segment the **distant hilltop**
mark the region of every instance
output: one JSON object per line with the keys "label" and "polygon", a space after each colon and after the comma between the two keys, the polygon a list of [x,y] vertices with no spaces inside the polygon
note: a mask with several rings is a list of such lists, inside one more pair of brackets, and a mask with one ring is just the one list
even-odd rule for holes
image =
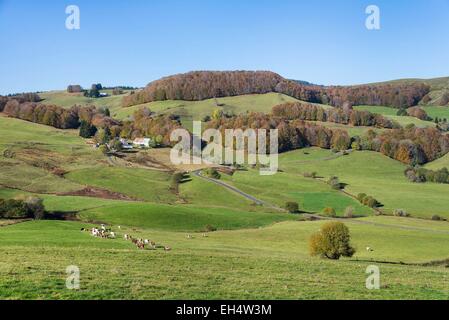
{"label": "distant hilltop", "polygon": [[400,82],[402,81],[352,86],[322,86],[303,81],[285,79],[278,74],[270,71],[194,71],[188,73],[173,75],[151,82],[143,89],[125,97],[122,105],[126,107],[155,101],[172,100],[178,100],[197,101],[206,99],[251,94],[262,94],[271,92],[282,93],[303,101],[325,104],[339,107],[345,104],[358,105],[381,105],[399,108],[406,108],[417,105],[424,99],[430,99],[431,85],[422,81]]}

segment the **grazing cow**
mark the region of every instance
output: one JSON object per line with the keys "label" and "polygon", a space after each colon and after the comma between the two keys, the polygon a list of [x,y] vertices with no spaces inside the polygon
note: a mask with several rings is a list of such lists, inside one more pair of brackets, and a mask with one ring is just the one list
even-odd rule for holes
{"label": "grazing cow", "polygon": [[149,240],[148,239],[144,239],[144,244],[148,245],[149,244]]}
{"label": "grazing cow", "polygon": [[110,237],[114,239],[116,238],[116,236],[114,232],[110,232]]}
{"label": "grazing cow", "polygon": [[193,239],[193,236],[189,234],[187,234],[186,237],[188,239]]}
{"label": "grazing cow", "polygon": [[209,236],[205,233],[203,233],[202,236],[203,237],[205,238]]}

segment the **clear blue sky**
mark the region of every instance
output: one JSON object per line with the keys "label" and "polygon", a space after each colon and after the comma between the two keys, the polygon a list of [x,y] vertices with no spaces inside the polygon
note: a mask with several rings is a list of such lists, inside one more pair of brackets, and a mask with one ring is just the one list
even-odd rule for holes
{"label": "clear blue sky", "polygon": [[[308,0],[137,0],[121,1],[91,0],[51,1],[0,0],[0,71],[0,93],[61,89],[70,84],[88,86],[96,81],[105,85],[125,85],[142,86],[162,76],[194,70],[272,70],[286,77],[322,84],[353,84],[409,77],[426,77],[449,76],[449,0]],[[365,8],[371,4],[379,5],[381,12],[381,31],[370,31],[365,28]],[[81,30],[70,31],[65,28],[65,7],[72,4],[78,5],[81,12]]]}

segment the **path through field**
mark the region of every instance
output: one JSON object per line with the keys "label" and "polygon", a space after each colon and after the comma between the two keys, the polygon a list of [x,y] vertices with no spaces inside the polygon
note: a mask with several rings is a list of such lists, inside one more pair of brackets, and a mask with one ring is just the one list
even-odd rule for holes
{"label": "path through field", "polygon": [[[364,220],[356,218],[348,219],[350,218],[334,218],[324,217],[316,214],[306,213],[305,212],[304,216],[310,218],[318,220],[331,220],[345,222],[351,221],[351,222],[380,227],[389,227],[396,228],[413,231],[422,231],[439,234],[449,234],[449,229],[448,231],[442,230],[435,230],[426,228],[414,227],[405,225],[393,224],[385,224],[374,222]],[[259,199],[237,188],[219,180],[203,176],[200,170],[191,172],[193,175],[207,181],[214,183],[234,192],[250,200],[259,205],[263,205],[280,211],[286,211],[279,207]]]}

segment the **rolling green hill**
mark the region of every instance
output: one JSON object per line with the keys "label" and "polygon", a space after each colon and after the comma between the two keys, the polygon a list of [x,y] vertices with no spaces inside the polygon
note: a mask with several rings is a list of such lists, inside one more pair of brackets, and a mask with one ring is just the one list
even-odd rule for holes
{"label": "rolling green hill", "polygon": [[108,107],[112,113],[120,109],[122,105],[122,101],[123,97],[127,95],[131,91],[124,91],[124,93],[120,95],[112,95],[112,90],[101,90],[100,92],[110,94],[106,97],[94,98],[84,97],[83,93],[69,93],[64,90],[54,90],[56,91],[51,91],[39,93],[39,96],[44,100],[40,103],[49,104],[54,104],[59,106],[68,108],[74,105],[94,105],[98,107]]}
{"label": "rolling green hill", "polygon": [[[447,267],[449,235],[448,221],[429,221],[434,213],[449,219],[449,185],[411,183],[404,176],[405,165],[375,152],[355,152],[345,155],[318,148],[306,148],[279,155],[280,172],[272,176],[260,176],[257,169],[245,168],[230,175],[222,174],[222,181],[277,207],[282,207],[289,201],[298,202],[301,210],[318,214],[326,207],[333,207],[341,218],[347,207],[353,207],[357,218],[341,220],[350,228],[353,245],[358,249],[354,257],[333,261],[309,257],[308,239],[325,221],[306,221],[303,214],[289,214],[268,206],[257,205],[237,193],[193,175],[176,190],[171,189],[172,172],[125,165],[126,160],[114,162],[92,147],[73,130],[60,130],[20,120],[0,116],[0,198],[8,199],[33,194],[42,198],[48,213],[77,214],[78,221],[30,221],[9,225],[18,221],[0,220],[0,299],[309,299],[449,299],[449,272]],[[179,114],[186,125],[211,113],[216,108],[235,113],[250,111],[269,112],[273,105],[292,100],[287,96],[272,93],[218,99],[218,106],[214,99],[196,102],[172,101],[157,102],[145,105],[155,112]],[[373,196],[382,203],[381,212],[391,214],[394,209],[405,209],[413,218],[377,216],[375,211],[359,203],[354,196],[362,192]],[[138,201],[67,195],[59,193],[79,191],[87,186],[125,195]],[[112,225],[118,236],[115,240],[95,238],[79,230],[102,222]],[[160,246],[170,246],[172,250],[167,252],[162,249],[141,251],[122,238],[124,233],[153,240]],[[381,269],[381,290],[365,289],[366,267],[374,263]],[[70,264],[80,266],[81,274],[81,290],[65,289],[66,269]],[[325,181],[334,174],[346,185],[345,192],[332,189]],[[123,120],[137,108],[113,109]],[[436,169],[448,162],[446,156],[426,166]],[[362,133],[368,129],[342,126],[353,135]],[[304,173],[317,172],[318,179],[306,178]],[[377,112],[393,116],[390,109],[379,108]],[[219,231],[202,234],[209,226]],[[54,173],[54,168],[62,170],[63,174]],[[56,95],[47,99],[58,99]]]}
{"label": "rolling green hill", "polygon": [[429,218],[436,213],[449,219],[449,215],[446,209],[449,204],[449,199],[445,196],[449,191],[449,185],[431,183],[419,184],[408,181],[404,174],[406,166],[379,153],[364,151],[353,152],[348,155],[329,160],[325,157],[317,160],[313,159],[309,160],[309,155],[316,152],[323,155],[327,153],[320,149],[311,149],[308,156],[302,150],[298,150],[280,155],[280,166],[286,173],[299,175],[305,172],[317,172],[319,176],[327,178],[334,175],[339,177],[340,181],[348,184],[345,190],[354,195],[365,193],[374,197],[384,205],[381,210],[387,214],[391,214],[396,209],[405,209],[413,216],[418,217]]}
{"label": "rolling green hill", "polygon": [[[116,240],[98,239],[80,231],[80,227],[88,227],[86,223],[53,221],[28,222],[6,227],[0,227],[0,249],[3,253],[0,265],[0,299],[229,299],[448,299],[448,269],[437,265],[427,267],[409,264],[446,259],[448,250],[440,244],[449,242],[449,234],[440,233],[440,222],[420,222],[421,229],[415,229],[416,220],[374,217],[366,223],[348,222],[353,244],[358,250],[354,258],[332,261],[308,257],[307,239],[323,222],[286,222],[263,228],[210,233],[206,238],[196,234],[192,239],[186,239],[185,233],[139,228],[122,228]],[[138,251],[131,243],[121,239],[124,232],[144,238],[152,239],[158,244],[171,246],[172,251],[154,250]],[[373,264],[379,266],[381,273],[381,290],[366,290],[366,267]],[[77,265],[81,272],[80,290],[69,290],[65,289],[66,269],[70,265]],[[372,253],[363,249],[367,246],[374,248]]]}
{"label": "rolling green hill", "polygon": [[188,101],[176,100],[158,101],[120,109],[116,113],[116,117],[120,119],[125,119],[131,116],[137,110],[144,107],[148,107],[151,111],[162,114],[174,114],[179,115],[184,126],[191,129],[193,120],[200,121],[206,116],[210,116],[214,111],[218,109],[228,113],[238,114],[252,111],[259,112],[270,113],[273,106],[283,103],[296,101],[298,100],[285,95],[277,93],[268,93],[266,94],[243,95],[239,96],[211,99],[200,101]]}
{"label": "rolling green hill", "polygon": [[441,106],[441,99],[444,94],[449,94],[449,77],[439,77],[441,78],[423,79],[401,79],[383,82],[369,84],[369,85],[386,84],[390,83],[393,84],[404,84],[423,83],[430,86],[431,90],[429,94],[431,100],[427,103],[422,103],[423,105],[436,106]]}
{"label": "rolling green hill", "polygon": [[[435,127],[436,125],[434,122],[421,120],[415,117],[407,116],[397,116],[398,109],[388,107],[378,106],[355,106],[354,108],[355,110],[368,111],[373,113],[380,114],[388,118],[397,122],[402,126],[405,126],[409,124],[413,124],[418,127]],[[432,108],[432,112],[427,113],[432,117],[430,113],[434,114],[435,110],[440,110],[438,109]],[[432,107],[427,107],[423,109],[426,110],[430,109]]]}

